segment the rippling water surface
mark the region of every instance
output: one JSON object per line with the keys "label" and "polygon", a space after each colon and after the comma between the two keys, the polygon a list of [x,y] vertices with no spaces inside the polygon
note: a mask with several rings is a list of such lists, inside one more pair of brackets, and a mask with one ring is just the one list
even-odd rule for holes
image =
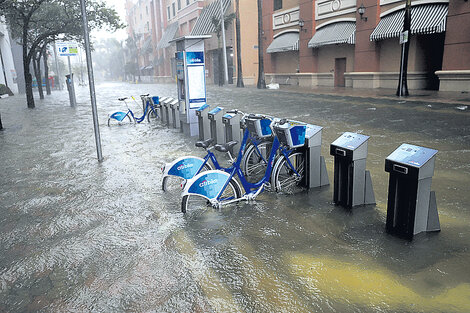
{"label": "rippling water surface", "polygon": [[[56,91],[33,110],[26,109],[24,97],[18,96],[0,100],[0,111],[5,129],[0,137],[0,311],[93,311],[220,312],[235,311],[260,312],[470,312],[470,272],[468,268],[470,236],[469,184],[470,164],[470,121],[467,113],[436,103],[431,109],[424,103],[400,103],[388,100],[363,99],[248,89],[209,88],[209,104],[291,118],[323,126],[323,149],[331,184],[333,177],[333,159],[328,154],[329,144],[345,131],[361,132],[370,136],[367,168],[371,171],[377,205],[356,208],[351,213],[332,204],[332,187],[311,190],[295,197],[265,192],[253,204],[242,203],[216,210],[210,208],[181,215],[179,194],[164,194],[161,190],[161,165],[186,154],[204,155],[194,147],[194,140],[157,122],[106,127],[107,113],[126,108],[115,98],[149,92],[156,95],[175,96],[174,85],[135,85],[109,83],[97,85],[97,93],[104,162],[97,163],[88,88],[77,87],[78,107],[70,108],[66,92]],[[439,150],[433,182],[443,230],[439,233],[420,235],[411,243],[384,234],[388,176],[384,171],[384,158],[403,142],[432,147]],[[130,103],[131,108],[138,112],[138,105]]]}

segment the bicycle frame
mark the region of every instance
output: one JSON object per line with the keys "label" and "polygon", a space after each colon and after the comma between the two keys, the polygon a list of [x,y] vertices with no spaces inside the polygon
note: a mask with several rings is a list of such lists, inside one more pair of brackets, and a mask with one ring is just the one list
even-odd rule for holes
{"label": "bicycle frame", "polygon": [[[180,177],[187,180],[192,178],[196,175],[200,173],[203,168],[208,162],[210,160],[214,166],[215,169],[220,170],[227,172],[230,172],[234,165],[226,168],[222,167],[219,163],[214,153],[209,149],[207,149],[207,153],[205,157],[201,158],[192,156],[179,158],[170,163],[168,163],[162,168],[163,174],[163,178],[170,176],[175,176]],[[257,145],[261,142],[256,139],[257,138],[251,136],[247,128],[244,132],[244,136],[239,150],[238,157],[241,160],[245,150],[248,140],[251,140],[255,146],[263,161],[266,162],[260,152]]]}
{"label": "bicycle frame", "polygon": [[[293,171],[295,175],[300,176],[295,169],[288,157],[292,150],[288,150],[280,145],[278,138],[274,137],[273,145],[267,162],[267,166],[264,177],[259,181],[255,183],[251,183],[247,181],[241,169],[242,154],[240,152],[235,162],[231,168],[224,171],[218,170],[203,172],[197,175],[186,183],[182,195],[183,196],[192,194],[200,196],[209,200],[213,206],[220,207],[220,197],[232,178],[237,175],[245,192],[242,198],[236,199],[230,199],[226,204],[243,200],[253,200],[262,191],[269,181],[271,175],[274,162],[278,150],[280,150],[283,157],[285,157],[289,166]],[[244,151],[249,136],[246,131],[239,151]],[[215,187],[219,187],[221,189],[215,190]]]}

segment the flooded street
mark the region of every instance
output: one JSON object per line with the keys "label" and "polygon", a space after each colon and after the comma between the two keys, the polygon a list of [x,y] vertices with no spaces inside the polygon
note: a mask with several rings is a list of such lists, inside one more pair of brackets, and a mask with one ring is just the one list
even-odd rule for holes
{"label": "flooded street", "polygon": [[[22,95],[0,100],[0,111],[4,129],[0,134],[0,312],[46,311],[51,312],[87,311],[100,312],[142,311],[161,312],[470,312],[470,206],[470,112],[457,110],[451,105],[380,99],[319,95],[298,92],[208,87],[208,104],[295,119],[324,127],[322,149],[331,185],[292,196],[267,192],[262,193],[255,203],[241,203],[216,210],[211,208],[182,214],[180,210],[181,196],[161,191],[161,167],[167,162],[185,155],[204,156],[204,151],[194,147],[194,140],[158,122],[106,127],[108,113],[126,108],[117,98],[146,93],[176,97],[175,85],[133,85],[121,83],[103,83],[96,86],[104,163],[97,162],[88,88],[76,86],[78,107],[70,108],[66,91],[56,91],[42,101],[36,99],[36,109],[28,110]],[[403,142],[439,149],[432,186],[436,194],[442,232],[418,235],[412,243],[385,234],[388,184],[388,174],[384,170],[385,158]],[[367,168],[371,174],[377,205],[359,207],[349,211],[333,204],[333,157],[329,155],[329,145],[346,130],[370,135]],[[129,101],[129,106],[139,115],[138,105]]]}

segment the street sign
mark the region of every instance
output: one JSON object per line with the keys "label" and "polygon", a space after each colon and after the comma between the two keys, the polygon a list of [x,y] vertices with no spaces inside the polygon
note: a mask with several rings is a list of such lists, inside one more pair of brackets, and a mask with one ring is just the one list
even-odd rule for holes
{"label": "street sign", "polygon": [[409,31],[405,31],[400,33],[400,44],[404,44],[404,43],[408,42],[409,38]]}
{"label": "street sign", "polygon": [[65,42],[59,43],[58,41],[57,46],[57,51],[59,56],[74,56],[78,55],[78,44],[73,42]]}

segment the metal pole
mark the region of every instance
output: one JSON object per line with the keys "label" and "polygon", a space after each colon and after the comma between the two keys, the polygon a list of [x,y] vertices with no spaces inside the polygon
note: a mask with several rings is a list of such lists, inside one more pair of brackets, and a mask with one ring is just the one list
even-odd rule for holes
{"label": "metal pole", "polygon": [[223,44],[223,49],[224,69],[224,81],[227,86],[228,83],[228,67],[227,63],[226,44],[225,34],[224,17],[224,12],[223,7],[222,0],[220,0],[221,21],[222,38]]}
{"label": "metal pole", "polygon": [[54,40],[54,53],[55,63],[56,69],[57,83],[59,87],[59,90],[62,90],[62,87],[60,81],[60,71],[58,63],[57,54],[56,42]]}
{"label": "metal pole", "polygon": [[400,66],[399,83],[396,94],[398,96],[407,96],[409,95],[407,83],[407,73],[408,57],[410,41],[411,33],[411,0],[406,0],[405,12],[404,13],[403,33],[407,32],[408,36],[407,40],[402,43],[402,49]]}
{"label": "metal pole", "polygon": [[86,9],[85,0],[80,0],[83,25],[84,36],[87,66],[88,73],[90,94],[92,109],[95,138],[97,153],[98,161],[100,162],[104,160],[102,155],[100,134],[98,120],[96,101],[95,89],[93,71],[91,53],[89,37],[88,24],[86,13]]}

